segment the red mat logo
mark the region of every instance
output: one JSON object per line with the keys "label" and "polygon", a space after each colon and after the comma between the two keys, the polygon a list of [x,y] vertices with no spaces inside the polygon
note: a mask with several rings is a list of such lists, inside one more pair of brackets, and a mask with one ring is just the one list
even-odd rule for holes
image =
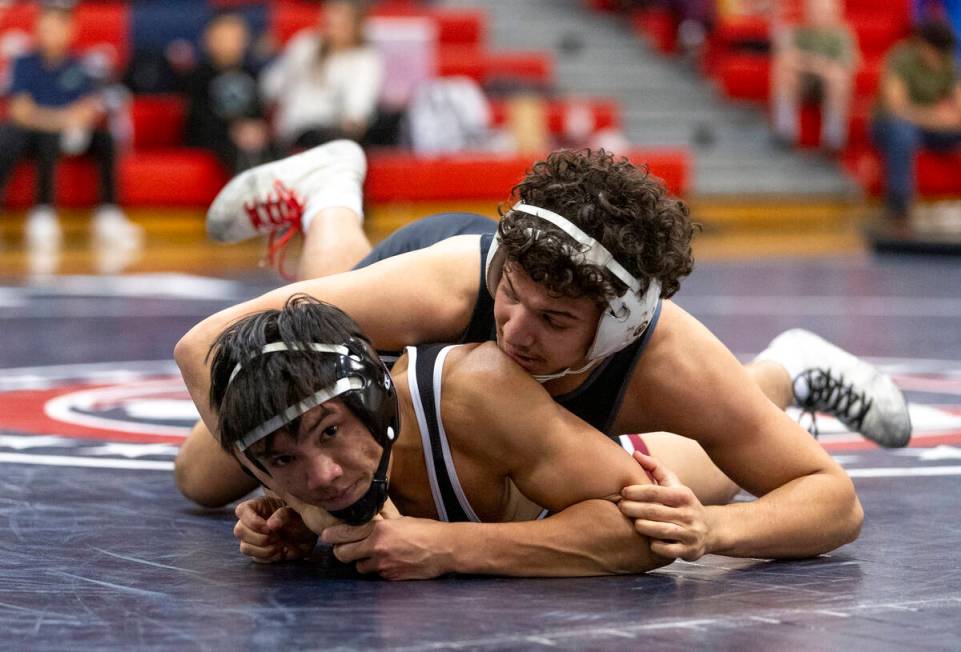
{"label": "red mat logo", "polygon": [[[0,386],[0,428],[7,433],[23,435],[55,435],[61,437],[135,443],[181,443],[199,417],[179,375],[169,374],[170,363],[154,363],[154,367],[165,370],[167,374],[149,370],[149,365],[140,364],[134,369],[124,369],[122,363],[108,373],[102,365],[90,365],[95,373],[83,374],[84,367],[51,367],[49,375],[41,368],[8,372]],[[119,380],[113,382],[105,382],[111,375]]]}
{"label": "red mat logo", "polygon": [[[41,436],[135,444],[180,444],[199,416],[172,362],[147,362],[40,367],[0,371],[0,434],[21,436]],[[924,446],[961,442],[961,363],[939,362],[935,371],[931,361],[898,362],[892,370],[897,383],[908,392],[915,431],[914,444]],[[829,451],[874,447],[829,417],[819,417],[821,441]]]}

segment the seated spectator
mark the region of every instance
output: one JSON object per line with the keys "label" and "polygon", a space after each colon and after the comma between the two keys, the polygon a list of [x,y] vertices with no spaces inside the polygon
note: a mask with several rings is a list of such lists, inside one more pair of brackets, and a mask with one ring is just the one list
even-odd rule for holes
{"label": "seated spectator", "polygon": [[823,149],[835,154],[842,150],[846,142],[854,73],[859,63],[859,52],[855,35],[844,21],[839,0],[805,0],[804,22],[775,34],[771,81],[771,93],[775,134],[782,142],[793,145],[798,141],[799,106],[801,102],[818,101],[822,107],[822,126],[820,142]]}
{"label": "seated spectator", "polygon": [[246,22],[239,14],[223,13],[213,18],[204,32],[204,60],[182,78],[182,87],[189,100],[185,139],[188,145],[212,150],[234,174],[272,159],[269,128],[258,93],[257,72],[249,61],[250,35]]}
{"label": "seated spectator", "polygon": [[27,154],[35,155],[38,170],[36,204],[29,214],[26,230],[27,240],[31,248],[58,249],[63,236],[55,210],[55,171],[60,155],[90,153],[98,160],[101,183],[101,204],[93,218],[95,242],[106,244],[137,242],[143,236],[140,228],[129,222],[116,203],[115,150],[112,136],[104,126],[106,110],[92,79],[69,50],[73,32],[72,3],[62,1],[43,4],[35,26],[35,51],[18,58],[13,62],[9,94],[9,119],[0,126],[0,187],[5,184],[16,164]]}
{"label": "seated spectator", "polygon": [[871,131],[872,141],[881,152],[885,169],[886,193],[886,212],[891,219],[903,220],[909,216],[915,190],[914,165],[915,154],[920,147],[942,150],[961,147],[961,84],[954,56],[956,37],[945,22],[932,21],[920,24],[911,37],[896,45],[886,57],[878,97],[873,108]]}
{"label": "seated spectator", "polygon": [[325,20],[319,30],[302,33],[291,41],[281,56],[264,74],[261,87],[264,97],[276,104],[275,131],[284,148],[309,148],[331,140],[345,138],[362,142],[374,118],[384,76],[384,66],[379,54],[364,38],[365,9],[362,3],[356,0],[328,0],[324,5]]}

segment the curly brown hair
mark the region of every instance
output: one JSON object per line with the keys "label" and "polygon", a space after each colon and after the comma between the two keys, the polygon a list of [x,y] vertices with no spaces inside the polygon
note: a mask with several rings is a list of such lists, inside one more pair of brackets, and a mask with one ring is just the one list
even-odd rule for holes
{"label": "curly brown hair", "polygon": [[[684,202],[669,195],[661,180],[649,174],[646,166],[638,168],[624,158],[603,150],[556,150],[544,160],[533,164],[522,181],[513,188],[512,197],[527,204],[547,209],[562,215],[606,247],[618,262],[641,281],[641,292],[645,292],[650,278],[657,278],[662,285],[661,296],[668,299],[681,287],[679,281],[693,270],[692,237],[699,226],[691,222],[688,208]],[[601,304],[625,291],[625,286],[606,269],[578,261],[576,246],[568,235],[552,224],[523,212],[502,209],[498,232],[509,263],[518,263],[530,277],[557,296],[588,297]]]}

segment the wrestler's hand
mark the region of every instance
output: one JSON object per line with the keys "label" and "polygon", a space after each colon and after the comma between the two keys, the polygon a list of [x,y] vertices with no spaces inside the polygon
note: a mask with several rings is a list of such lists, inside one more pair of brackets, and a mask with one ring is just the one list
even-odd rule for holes
{"label": "wrestler's hand", "polygon": [[273,496],[263,496],[240,503],[234,511],[238,519],[233,531],[234,535],[240,542],[240,551],[254,561],[260,563],[268,563],[302,558],[310,554],[316,544],[317,535],[306,526],[301,516],[281,499]]}
{"label": "wrestler's hand", "polygon": [[324,531],[320,540],[333,545],[334,555],[341,561],[347,563],[356,562],[356,569],[362,573],[376,573],[389,580],[429,579],[445,574],[451,566],[451,554],[442,544],[445,524],[432,520],[409,517],[401,517],[375,520],[360,526],[337,525]]}
{"label": "wrestler's hand", "polygon": [[279,488],[273,487],[273,479],[260,469],[244,460],[239,460],[261,484],[267,490],[280,499],[281,503],[293,509],[299,516],[304,525],[315,534],[319,535],[324,529],[340,522],[339,520],[320,507],[308,504]]}
{"label": "wrestler's hand", "polygon": [[654,478],[655,484],[626,486],[621,493],[622,497],[619,506],[622,513],[633,520],[637,531],[650,539],[651,551],[664,557],[695,561],[708,552],[708,540],[710,529],[707,511],[690,488],[681,483],[677,476],[653,457],[634,451],[634,458]]}

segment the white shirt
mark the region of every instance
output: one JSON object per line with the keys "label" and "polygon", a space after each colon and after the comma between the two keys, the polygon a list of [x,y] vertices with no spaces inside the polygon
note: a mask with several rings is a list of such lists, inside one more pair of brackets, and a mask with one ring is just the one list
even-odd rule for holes
{"label": "white shirt", "polygon": [[336,127],[345,121],[367,123],[373,117],[384,81],[384,66],[379,51],[368,45],[331,53],[322,66],[318,66],[317,57],[321,42],[319,36],[313,30],[305,30],[292,39],[279,59],[266,70],[261,81],[261,91],[266,99],[277,104],[275,123],[276,132],[282,139],[291,140],[308,129],[319,127]]}

